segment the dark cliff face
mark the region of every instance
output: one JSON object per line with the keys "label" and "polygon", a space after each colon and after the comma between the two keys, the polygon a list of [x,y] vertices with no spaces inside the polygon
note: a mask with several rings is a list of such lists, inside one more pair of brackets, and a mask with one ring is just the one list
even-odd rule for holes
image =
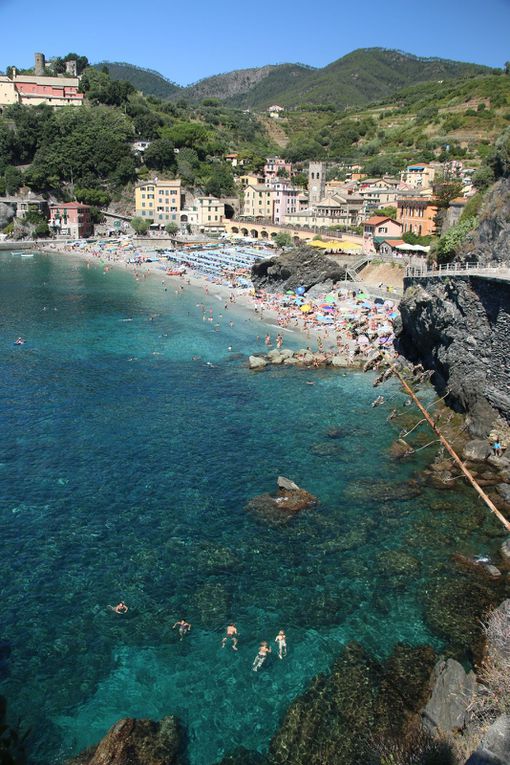
{"label": "dark cliff face", "polygon": [[479,224],[476,230],[468,239],[459,254],[459,260],[474,260],[482,264],[510,264],[510,177],[498,181],[488,192],[484,200],[483,206],[479,216]]}
{"label": "dark cliff face", "polygon": [[450,391],[449,403],[469,415],[470,428],[475,434],[486,435],[498,412],[510,421],[510,281],[465,276],[465,277],[406,280],[407,289],[401,305],[402,327],[398,339],[400,351],[411,360],[421,362],[425,367],[437,371],[432,380],[440,392]]}

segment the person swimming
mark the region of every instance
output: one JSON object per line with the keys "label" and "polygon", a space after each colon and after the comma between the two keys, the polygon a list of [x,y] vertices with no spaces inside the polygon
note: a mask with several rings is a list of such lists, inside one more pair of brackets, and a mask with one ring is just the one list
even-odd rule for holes
{"label": "person swimming", "polygon": [[191,624],[182,618],[173,625],[172,629],[178,628],[179,635],[179,639],[182,641],[185,636],[190,632],[191,628]]}
{"label": "person swimming", "polygon": [[280,630],[278,634],[275,638],[275,642],[277,643],[278,647],[278,655],[281,660],[287,655],[287,651],[286,636],[284,631]]}
{"label": "person swimming", "polygon": [[24,338],[20,337],[18,337],[14,344],[17,345],[21,345],[25,344],[25,342]]}
{"label": "person swimming", "polygon": [[109,605],[108,607],[116,613],[120,614],[124,614],[127,613],[128,609],[127,605],[122,601],[121,601],[115,606]]}
{"label": "person swimming", "polygon": [[270,647],[266,640],[260,643],[258,653],[253,662],[252,667],[252,671],[257,672],[263,665],[266,659],[268,654],[272,652]]}
{"label": "person swimming", "polygon": [[235,652],[239,649],[237,648],[238,638],[238,632],[236,627],[234,623],[230,623],[226,629],[226,634],[222,640],[222,648],[224,648],[228,640],[230,640],[232,644],[232,648]]}

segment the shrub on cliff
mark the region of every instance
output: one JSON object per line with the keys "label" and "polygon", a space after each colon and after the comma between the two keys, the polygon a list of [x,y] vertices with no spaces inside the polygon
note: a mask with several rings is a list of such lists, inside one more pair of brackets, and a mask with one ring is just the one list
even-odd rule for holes
{"label": "shrub on cliff", "polygon": [[434,252],[437,262],[441,264],[451,262],[459,252],[461,247],[466,240],[469,234],[478,224],[478,220],[475,216],[462,220],[446,232],[436,243]]}

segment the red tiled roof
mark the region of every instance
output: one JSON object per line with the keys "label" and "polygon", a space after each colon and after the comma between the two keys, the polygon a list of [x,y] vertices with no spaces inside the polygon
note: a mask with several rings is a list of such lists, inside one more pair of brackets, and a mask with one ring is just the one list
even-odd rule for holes
{"label": "red tiled roof", "polygon": [[365,221],[365,225],[378,225],[383,222],[390,220],[390,221],[395,222],[390,217],[386,216],[373,216]]}

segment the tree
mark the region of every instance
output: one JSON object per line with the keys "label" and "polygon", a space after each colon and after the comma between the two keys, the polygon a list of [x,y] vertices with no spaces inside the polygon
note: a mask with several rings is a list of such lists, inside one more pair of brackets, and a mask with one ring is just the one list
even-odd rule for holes
{"label": "tree", "polygon": [[47,222],[46,221],[40,222],[36,224],[33,230],[32,235],[33,239],[45,238],[50,235],[50,230]]}
{"label": "tree", "polygon": [[459,251],[461,246],[465,241],[469,233],[477,226],[478,222],[477,217],[471,217],[461,221],[447,231],[444,235],[440,237],[435,249],[436,257],[438,263],[446,263],[452,261]]}
{"label": "tree", "polygon": [[278,247],[282,248],[293,245],[293,240],[290,234],[286,232],[280,232],[274,237],[274,241]]}
{"label": "tree", "polygon": [[74,193],[75,193],[76,200],[85,204],[98,207],[107,207],[111,201],[110,195],[106,192],[98,189],[90,188],[76,188]]}
{"label": "tree", "polygon": [[130,222],[132,227],[137,234],[142,235],[146,234],[149,228],[152,221],[150,220],[146,220],[142,218],[138,217],[134,217]]}
{"label": "tree", "polygon": [[210,172],[205,184],[205,193],[216,197],[229,196],[235,193],[235,185],[231,165],[222,164],[215,162],[210,167]]}
{"label": "tree", "polygon": [[165,224],[165,230],[168,234],[172,236],[176,234],[178,232],[179,228],[177,224],[172,222]]}
{"label": "tree", "polygon": [[18,191],[22,184],[23,180],[23,176],[21,172],[18,168],[12,166],[8,166],[5,171],[4,176],[7,195],[14,195]]}
{"label": "tree", "polygon": [[175,168],[176,160],[174,149],[174,145],[167,137],[153,141],[147,148],[144,153],[143,158],[145,165],[151,169],[162,170],[169,170]]}
{"label": "tree", "polygon": [[373,211],[373,215],[389,217],[390,218],[395,219],[397,214],[397,208],[391,206],[387,206],[389,207],[380,208]]}
{"label": "tree", "polygon": [[510,75],[510,61],[506,61],[508,62],[505,62],[504,69],[506,75]]}

